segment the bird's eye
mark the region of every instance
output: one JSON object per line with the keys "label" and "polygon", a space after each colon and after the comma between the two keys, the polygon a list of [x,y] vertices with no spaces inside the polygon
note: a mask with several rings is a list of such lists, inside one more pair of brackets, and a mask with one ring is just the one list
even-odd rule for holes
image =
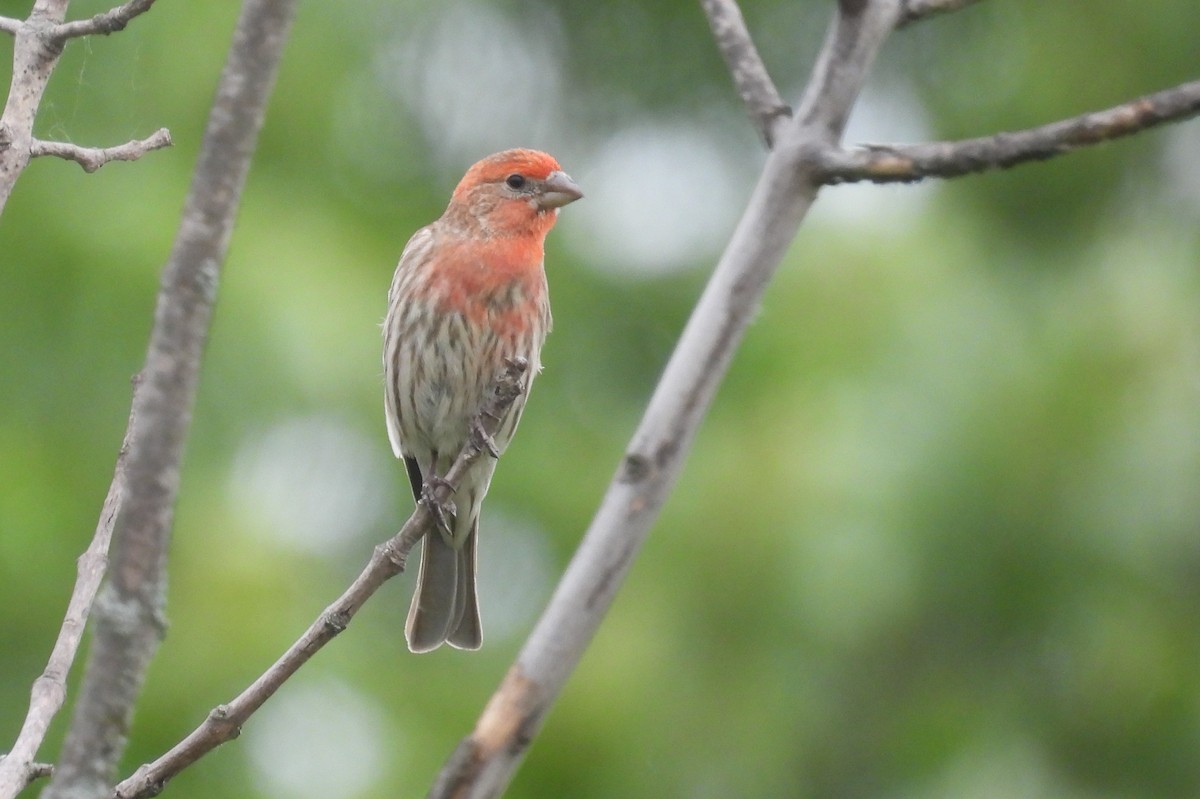
{"label": "bird's eye", "polygon": [[515,190],[520,189],[526,184],[526,178],[519,174],[511,174],[506,178],[505,182],[508,187]]}

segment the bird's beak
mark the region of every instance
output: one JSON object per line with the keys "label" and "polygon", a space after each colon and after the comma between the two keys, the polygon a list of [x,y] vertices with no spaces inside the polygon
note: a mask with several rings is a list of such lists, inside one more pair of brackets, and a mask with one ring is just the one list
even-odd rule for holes
{"label": "bird's beak", "polygon": [[540,210],[545,210],[559,208],[583,197],[583,193],[578,185],[563,171],[553,171],[543,183],[541,193],[537,198],[537,203]]}

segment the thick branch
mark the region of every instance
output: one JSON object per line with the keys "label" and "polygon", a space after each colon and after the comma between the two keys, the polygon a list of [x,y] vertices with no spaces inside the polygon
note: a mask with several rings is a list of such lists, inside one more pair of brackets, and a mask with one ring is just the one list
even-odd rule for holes
{"label": "thick branch", "polygon": [[172,146],[170,132],[165,128],[161,128],[153,134],[145,139],[131,141],[121,145],[105,148],[83,147],[72,143],[49,141],[34,139],[31,144],[31,157],[52,156],[79,163],[85,172],[92,173],[111,161],[135,161],[150,151]]}
{"label": "thick branch", "polygon": [[[385,581],[404,571],[410,549],[433,527],[433,516],[423,503],[418,503],[414,513],[395,536],[375,549],[366,567],[342,596],[324,610],[308,629],[272,666],[231,702],[214,708],[203,723],[185,739],[157,760],[138,769],[133,776],[117,785],[115,794],[116,799],[133,799],[157,794],[169,779],[213,749],[237,736],[243,723],[273,695],[279,687],[322,647],[345,629],[355,614]],[[497,377],[491,393],[476,417],[479,427],[489,436],[494,435],[516,399],[523,391],[523,376],[529,365],[524,358],[511,359]],[[433,487],[437,501],[449,501],[467,471],[487,450],[482,440],[470,440],[463,449],[444,480]]]}
{"label": "thick branch", "polygon": [[56,26],[52,34],[53,38],[60,42],[73,38],[96,34],[109,34],[123,30],[135,17],[149,10],[156,0],[131,0],[108,11],[94,16],[89,19],[67,22]]}
{"label": "thick branch", "polygon": [[901,14],[897,24],[897,29],[928,17],[959,10],[975,3],[980,0],[904,0]]}
{"label": "thick branch", "polygon": [[843,0],[812,77],[817,84],[806,93],[805,113],[783,126],[746,210],[683,333],[622,462],[580,546],[535,629],[469,735],[448,759],[429,795],[438,799],[477,799],[501,795],[556,698],[590,642],[680,472],[694,436],[767,285],[821,185],[805,164],[813,148],[836,141],[869,69],[899,14],[899,0]]}
{"label": "thick branch", "polygon": [[0,32],[2,32],[15,36],[20,28],[21,24],[21,20],[7,17],[0,16]]}
{"label": "thick branch", "polygon": [[[8,754],[0,762],[0,799],[14,799],[32,780],[52,774],[49,767],[34,761],[51,721],[61,708],[66,698],[66,680],[77,653],[91,608],[107,566],[107,555],[115,519],[124,494],[124,470],[133,423],[132,414],[116,462],[114,477],[109,488],[92,541],[77,563],[77,578],[63,623],[44,672],[33,684],[29,709],[18,737]],[[135,395],[138,380],[134,377]]]}
{"label": "thick branch", "polygon": [[909,145],[871,145],[862,150],[826,149],[819,157],[821,177],[827,183],[870,181],[880,183],[917,181],[929,177],[952,177],[1052,158],[1078,149],[1136,133],[1164,123],[1183,120],[1200,113],[1200,81],[1193,81],[1113,107],[1030,129],[965,140]]}
{"label": "thick branch", "polygon": [[175,243],[164,272],[141,385],[134,402],[135,417],[126,475],[127,494],[115,525],[111,574],[97,601],[95,635],[88,664],[60,762],[44,796],[48,799],[108,796],[144,674],[162,635],[166,553],[179,483],[179,467],[193,405],[202,350],[206,338],[218,280],[246,176],[294,8],[294,0],[247,0],[242,9],[205,134],[202,150]]}
{"label": "thick branch", "polygon": [[736,0],[700,0],[718,48],[729,69],[736,88],[752,120],[769,148],[773,146],[778,129],[791,114],[791,110],[782,99],[750,35],[744,19]]}

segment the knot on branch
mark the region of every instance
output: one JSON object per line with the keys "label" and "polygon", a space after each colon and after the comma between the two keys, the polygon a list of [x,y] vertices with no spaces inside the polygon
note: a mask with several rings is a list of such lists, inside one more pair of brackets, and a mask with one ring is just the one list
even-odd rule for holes
{"label": "knot on branch", "polygon": [[346,611],[333,610],[335,611],[327,611],[323,616],[323,625],[331,631],[335,635],[341,633],[349,626],[350,616]]}
{"label": "knot on branch", "polygon": [[398,574],[403,572],[406,566],[407,558],[407,552],[398,550],[393,543],[393,538],[376,546],[374,551],[376,559],[383,563],[387,564],[389,573],[393,575]]}
{"label": "knot on branch", "polygon": [[145,139],[131,141],[124,144],[105,148],[84,147],[72,143],[34,139],[31,145],[30,157],[40,157],[51,156],[76,162],[88,173],[92,173],[111,161],[133,161],[152,151],[173,145],[169,130],[162,128]]}
{"label": "knot on branch", "polygon": [[208,725],[221,732],[222,740],[229,740],[239,737],[241,732],[241,725],[233,720],[233,713],[231,707],[227,704],[222,704],[213,708],[208,715]]}
{"label": "knot on branch", "polygon": [[[146,777],[150,770],[149,766],[143,765],[137,769],[132,777],[124,783],[115,787],[113,795],[114,799],[127,799],[158,796],[166,786],[166,780],[152,780],[146,781]],[[136,781],[140,783],[139,787],[131,791],[123,788],[122,786]]]}
{"label": "knot on branch", "polygon": [[129,23],[130,19],[120,15],[110,13],[99,13],[90,18],[91,32],[95,34],[107,35],[124,30]]}
{"label": "knot on branch", "polygon": [[500,417],[524,390],[522,378],[529,366],[527,358],[519,356],[506,359],[505,366],[497,376],[491,396],[481,410],[481,414],[493,418],[499,413]]}
{"label": "knot on branch", "polygon": [[623,483],[639,483],[648,478],[653,469],[652,459],[637,453],[628,453],[624,459],[617,479]]}

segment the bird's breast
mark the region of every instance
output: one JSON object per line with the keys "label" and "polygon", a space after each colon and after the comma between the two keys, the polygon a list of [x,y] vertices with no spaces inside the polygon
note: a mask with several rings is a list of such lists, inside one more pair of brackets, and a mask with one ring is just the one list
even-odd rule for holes
{"label": "bird's breast", "polygon": [[448,253],[436,278],[437,312],[444,314],[458,314],[474,325],[489,328],[502,337],[518,333],[531,317],[539,314],[547,301],[546,281],[542,265],[542,243],[521,237],[492,239],[485,248],[477,242],[468,242]]}

